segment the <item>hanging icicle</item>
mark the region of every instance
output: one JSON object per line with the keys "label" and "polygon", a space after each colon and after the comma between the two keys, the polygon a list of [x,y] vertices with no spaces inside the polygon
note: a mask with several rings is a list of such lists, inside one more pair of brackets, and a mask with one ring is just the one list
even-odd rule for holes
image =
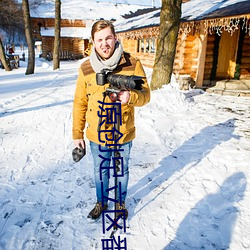
{"label": "hanging icicle", "polygon": [[250,17],[248,16],[240,16],[242,17],[221,18],[205,20],[193,22],[184,22],[180,24],[180,26],[179,33],[183,33],[186,35],[190,33],[190,32],[199,33],[203,32],[204,35],[211,34],[214,32],[219,36],[225,31],[231,34],[231,36],[233,35],[235,31],[239,29],[240,22],[243,18],[243,24],[242,29],[245,29],[245,31],[249,36],[250,34]]}
{"label": "hanging icicle", "polygon": [[185,23],[181,23],[179,30],[179,33],[187,35],[194,30],[195,26],[195,23],[193,22],[183,22]]}
{"label": "hanging icicle", "polygon": [[131,40],[142,39],[143,37],[152,38],[158,38],[159,34],[159,27],[157,26],[154,27],[144,28],[136,30],[134,30],[123,32],[117,33],[118,37],[118,38],[131,39]]}
{"label": "hanging icicle", "polygon": [[[232,36],[235,31],[239,29],[240,21],[243,20],[241,29],[246,31],[244,32],[250,36],[250,15],[244,15],[246,16],[230,17],[213,19],[197,21],[185,22],[181,22],[179,29],[179,34],[183,34],[186,36],[189,34],[202,33],[206,36],[215,32],[217,35],[221,36],[222,32],[229,32]],[[159,35],[159,26],[155,26],[153,27],[141,28],[136,30],[132,30],[123,32],[118,32],[118,38],[137,40],[135,39],[141,39],[144,37],[150,38],[155,37],[156,39]]]}
{"label": "hanging icicle", "polygon": [[250,34],[250,25],[249,18],[245,17],[244,17],[243,21],[242,30],[246,29],[245,30],[245,34],[246,32],[249,36]]}

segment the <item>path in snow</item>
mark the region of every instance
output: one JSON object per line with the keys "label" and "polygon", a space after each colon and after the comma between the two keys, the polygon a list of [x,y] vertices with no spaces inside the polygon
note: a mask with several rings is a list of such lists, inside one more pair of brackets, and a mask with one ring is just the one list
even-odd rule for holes
{"label": "path in snow", "polygon": [[[249,179],[249,166],[250,110],[249,99],[211,95],[196,91],[181,93],[172,84],[152,93],[152,100],[147,106],[137,109],[136,114],[137,137],[133,143],[127,204],[129,212],[129,228],[126,235],[128,249],[196,249],[227,249],[246,249],[250,247],[249,233],[249,188],[247,184]],[[0,235],[0,249],[101,249],[101,239],[107,238],[110,234],[103,235],[101,222],[89,223],[85,218],[95,202],[95,192],[92,169],[92,159],[87,145],[87,154],[80,163],[74,164],[71,158],[72,143],[71,136],[71,110],[78,64],[65,63],[60,71],[53,71],[44,64],[35,75],[26,77],[16,74],[6,77],[5,93],[0,105],[0,154]],[[12,92],[11,83],[15,80],[20,81],[20,91]]]}

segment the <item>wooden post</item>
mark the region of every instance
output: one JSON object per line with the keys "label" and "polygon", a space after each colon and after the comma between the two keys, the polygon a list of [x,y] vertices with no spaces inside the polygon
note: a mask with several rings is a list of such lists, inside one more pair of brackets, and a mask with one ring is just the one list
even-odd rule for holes
{"label": "wooden post", "polygon": [[199,47],[198,62],[196,76],[195,82],[197,87],[202,87],[203,85],[204,72],[205,64],[206,55],[207,41],[207,35],[205,36],[204,34],[200,34],[199,39]]}

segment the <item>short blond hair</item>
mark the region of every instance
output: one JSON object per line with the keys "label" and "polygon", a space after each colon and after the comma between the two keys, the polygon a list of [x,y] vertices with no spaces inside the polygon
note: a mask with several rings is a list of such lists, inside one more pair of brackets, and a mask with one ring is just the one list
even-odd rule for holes
{"label": "short blond hair", "polygon": [[114,26],[110,21],[106,20],[100,20],[98,21],[93,24],[91,32],[91,37],[93,41],[94,39],[94,34],[99,31],[108,27],[110,28],[114,36],[115,36],[115,31]]}

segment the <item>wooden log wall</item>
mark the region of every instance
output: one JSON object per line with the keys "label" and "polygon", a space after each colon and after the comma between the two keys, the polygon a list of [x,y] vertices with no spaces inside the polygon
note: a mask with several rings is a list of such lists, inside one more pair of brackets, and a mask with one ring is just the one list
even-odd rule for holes
{"label": "wooden log wall", "polygon": [[73,52],[73,39],[69,38],[61,38],[60,51],[68,51]]}
{"label": "wooden log wall", "polygon": [[208,35],[207,42],[206,58],[205,61],[204,78],[204,80],[210,80],[211,72],[212,72],[213,62],[214,49],[215,39],[215,35]]}
{"label": "wooden log wall", "polygon": [[[173,69],[173,73],[179,75],[189,74],[194,80],[196,78],[197,68],[197,59],[199,50],[197,41],[198,37],[194,35],[183,36],[183,34],[179,34],[177,42],[177,46]],[[155,53],[146,52],[146,50],[138,50],[139,43],[145,43],[147,38],[146,36],[141,38],[133,39],[128,39],[124,36],[120,36],[119,38],[123,46],[124,50],[130,53],[135,57],[139,59],[145,67],[152,68],[154,65]],[[157,43],[157,39],[155,37],[155,48]],[[158,49],[156,47],[154,52]],[[148,38],[152,40],[152,37]]]}
{"label": "wooden log wall", "polygon": [[173,73],[177,75],[177,76],[182,75],[189,75],[192,79],[196,79],[197,69],[197,60],[199,51],[198,40],[197,42],[198,37],[194,35],[186,35],[188,36],[179,35],[178,37],[176,51],[173,70]]}
{"label": "wooden log wall", "polygon": [[199,52],[198,40],[197,36],[193,35],[188,35],[185,42],[184,59],[184,63],[182,71],[181,70],[180,74],[186,74],[190,75],[191,78],[194,79],[196,78],[197,66],[197,60]]}
{"label": "wooden log wall", "polygon": [[180,70],[183,68],[183,64],[184,60],[182,51],[184,50],[185,40],[185,36],[181,35],[179,35],[177,41],[175,57],[174,62],[173,69],[173,73],[177,75],[178,75]]}
{"label": "wooden log wall", "polygon": [[143,54],[136,53],[134,56],[139,59],[144,66],[149,68],[153,68],[154,64],[155,56],[155,54],[149,54],[151,53]]}
{"label": "wooden log wall", "polygon": [[153,68],[155,57],[155,53],[151,53],[144,51],[145,52],[139,51],[138,50],[138,40],[132,39],[126,39],[120,38],[120,42],[122,43],[124,51],[128,52],[133,56],[136,58],[138,58],[145,67]]}
{"label": "wooden log wall", "polygon": [[54,39],[53,37],[42,37],[42,57],[45,58],[46,58],[46,57],[48,53],[48,52],[52,52],[53,51],[53,47]]}
{"label": "wooden log wall", "polygon": [[[88,46],[88,40],[84,40],[75,38],[61,38],[60,52],[61,51],[68,51],[74,54],[77,58],[81,58],[84,56],[84,52],[85,50]],[[53,51],[54,41],[54,37],[42,37],[42,57],[45,59],[48,53]]]}
{"label": "wooden log wall", "polygon": [[128,40],[123,39],[119,41],[122,43],[124,51],[131,53],[131,54],[135,55],[136,51],[137,44],[137,40],[132,39]]}
{"label": "wooden log wall", "polygon": [[89,41],[87,39],[83,40],[82,39],[74,38],[72,42],[73,42],[73,50],[72,50],[74,55],[76,55],[80,56],[80,55],[84,56],[85,51],[88,47]]}
{"label": "wooden log wall", "polygon": [[244,37],[244,39],[242,49],[242,55],[240,69],[240,79],[250,79],[250,36],[246,34]]}
{"label": "wooden log wall", "polygon": [[[50,27],[54,27],[55,23],[55,22],[54,18],[31,18],[32,25],[34,29],[39,29],[39,27],[47,28]],[[86,27],[86,21],[84,20],[76,20],[66,19],[62,19],[61,22],[61,27]]]}

